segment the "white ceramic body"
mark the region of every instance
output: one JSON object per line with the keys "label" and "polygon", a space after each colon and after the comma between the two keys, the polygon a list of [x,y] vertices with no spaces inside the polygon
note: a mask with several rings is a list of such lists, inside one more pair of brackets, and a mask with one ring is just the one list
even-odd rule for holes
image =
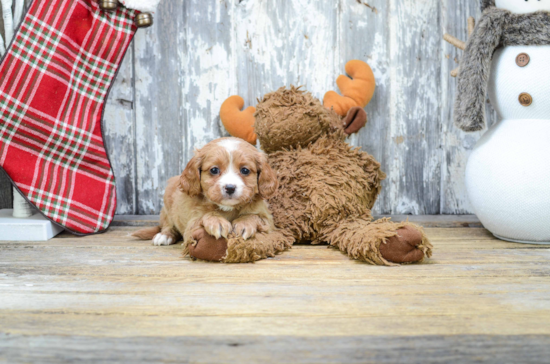
{"label": "white ceramic body", "polygon": [[[491,77],[489,85],[489,97],[501,120],[482,137],[472,152],[466,168],[466,185],[470,201],[476,214],[485,227],[498,237],[512,241],[542,243],[550,243],[550,68],[550,46],[514,46],[498,50],[494,56]],[[519,67],[515,60],[519,53],[528,53],[531,59],[527,67]],[[520,105],[518,98],[523,91],[529,93],[533,98],[533,103],[527,107]]]}
{"label": "white ceramic body", "polygon": [[496,0],[495,3],[496,7],[508,10],[514,13],[521,14],[529,13],[537,11],[550,11],[550,0],[530,0],[532,1],[524,0]]}

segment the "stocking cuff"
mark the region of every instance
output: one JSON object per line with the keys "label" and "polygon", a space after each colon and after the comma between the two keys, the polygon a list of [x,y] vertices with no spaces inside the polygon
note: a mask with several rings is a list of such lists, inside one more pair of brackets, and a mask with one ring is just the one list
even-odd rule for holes
{"label": "stocking cuff", "polygon": [[160,2],[160,0],[120,0],[123,5],[128,8],[136,10],[143,12],[149,12],[154,13],[157,7]]}

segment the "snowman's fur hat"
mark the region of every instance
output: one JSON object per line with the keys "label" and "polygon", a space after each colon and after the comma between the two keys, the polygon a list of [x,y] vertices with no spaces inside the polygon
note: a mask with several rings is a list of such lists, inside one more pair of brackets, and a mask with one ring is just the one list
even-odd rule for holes
{"label": "snowman's fur hat", "polygon": [[[550,45],[550,12],[541,11],[529,14],[514,14],[509,11],[488,6],[484,11],[469,40],[460,63],[460,72],[458,77],[457,96],[454,115],[455,124],[464,131],[477,131],[483,129],[485,125],[485,109],[487,88],[493,55],[497,48],[506,46],[527,45]],[[495,5],[493,0],[483,0],[482,5]]]}
{"label": "snowman's fur hat", "polygon": [[495,0],[481,0],[481,6],[482,10],[484,10],[489,7],[491,6],[495,6]]}

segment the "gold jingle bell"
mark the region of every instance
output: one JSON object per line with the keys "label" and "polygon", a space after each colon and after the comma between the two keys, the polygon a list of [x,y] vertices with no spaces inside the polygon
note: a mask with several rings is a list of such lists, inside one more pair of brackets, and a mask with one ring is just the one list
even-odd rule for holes
{"label": "gold jingle bell", "polygon": [[113,11],[117,9],[119,5],[118,2],[118,0],[99,0],[99,5],[102,10],[109,11]]}
{"label": "gold jingle bell", "polygon": [[153,25],[153,17],[151,13],[141,13],[136,16],[135,21],[136,24],[138,28],[145,28],[149,27]]}

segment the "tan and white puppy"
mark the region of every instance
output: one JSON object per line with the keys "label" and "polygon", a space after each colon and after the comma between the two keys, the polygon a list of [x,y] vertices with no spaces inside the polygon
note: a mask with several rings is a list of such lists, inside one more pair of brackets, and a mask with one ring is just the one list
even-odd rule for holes
{"label": "tan and white puppy", "polygon": [[232,233],[248,240],[258,232],[268,232],[274,230],[273,218],[264,199],[271,197],[276,191],[278,186],[276,174],[269,165],[265,154],[250,144],[238,138],[223,138],[212,141],[196,152],[186,167],[181,176],[170,178],[164,197],[164,206],[161,212],[159,227],[141,230],[131,235],[143,239],[152,239],[154,245],[171,245],[183,239],[186,243],[192,239],[193,232],[202,228],[209,234],[217,238],[226,237]]}

